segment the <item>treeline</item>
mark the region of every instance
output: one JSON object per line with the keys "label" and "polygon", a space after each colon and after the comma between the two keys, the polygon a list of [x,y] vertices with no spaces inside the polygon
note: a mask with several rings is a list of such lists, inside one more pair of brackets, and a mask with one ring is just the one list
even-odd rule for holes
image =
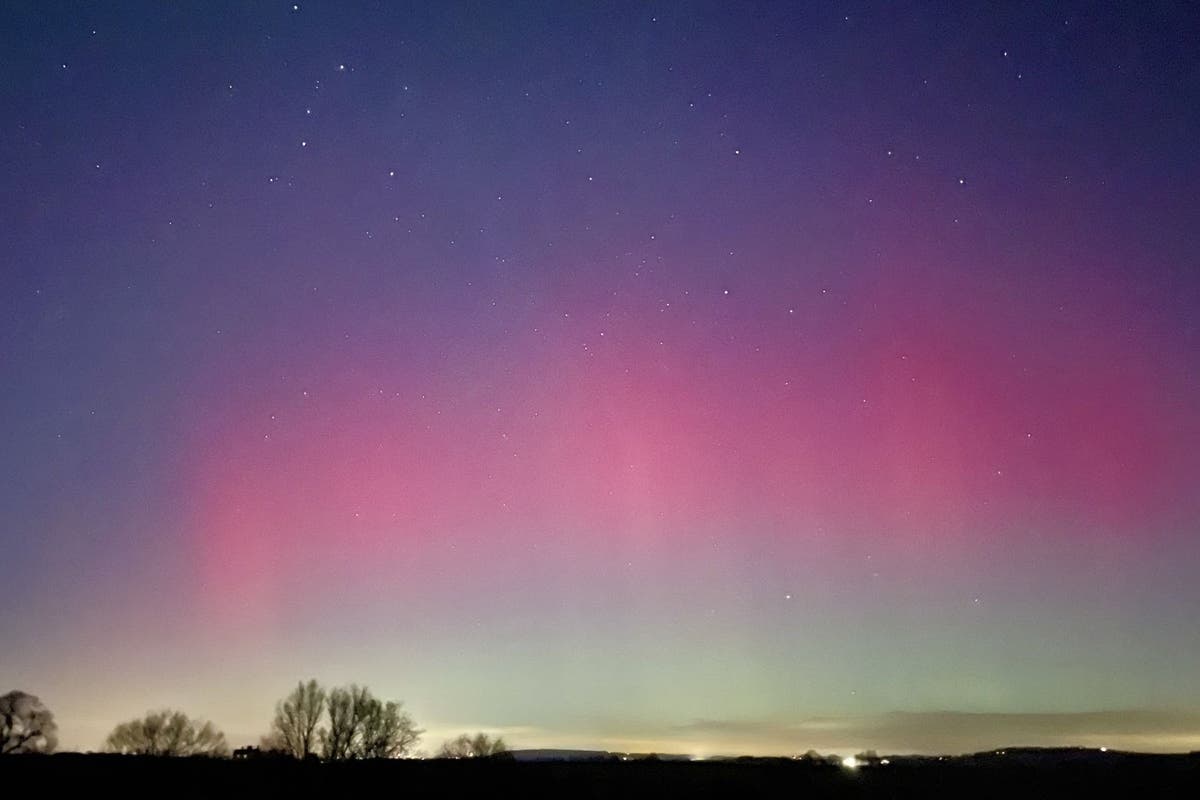
{"label": "treeline", "polygon": [[[377,699],[368,688],[356,685],[327,689],[314,680],[301,683],[277,704],[269,731],[256,748],[242,748],[237,754],[285,757],[331,761],[402,758],[416,756],[416,748],[423,734],[400,702]],[[178,710],[168,709],[146,713],[143,717],[118,724],[105,740],[104,751],[113,753],[170,757],[194,756],[227,757],[231,754],[224,733],[208,721],[196,719]],[[57,726],[53,715],[37,697],[19,690],[0,696],[0,754],[52,753],[57,745]],[[455,759],[503,756],[509,751],[502,738],[465,734],[444,742],[434,757]]]}

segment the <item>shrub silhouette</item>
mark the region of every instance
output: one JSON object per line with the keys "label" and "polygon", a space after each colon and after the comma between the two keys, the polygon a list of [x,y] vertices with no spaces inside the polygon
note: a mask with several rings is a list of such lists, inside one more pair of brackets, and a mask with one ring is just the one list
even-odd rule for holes
{"label": "shrub silhouette", "polygon": [[472,736],[464,733],[455,738],[444,743],[438,753],[438,758],[469,758],[492,757],[508,753],[508,749],[501,736],[494,739],[481,732]]}

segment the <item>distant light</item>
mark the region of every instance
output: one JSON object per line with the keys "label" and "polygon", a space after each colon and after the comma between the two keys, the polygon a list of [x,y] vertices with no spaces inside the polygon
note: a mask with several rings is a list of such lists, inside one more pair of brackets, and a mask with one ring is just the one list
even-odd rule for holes
{"label": "distant light", "polygon": [[1101,753],[1106,753],[1109,749],[1105,746],[1103,746],[1099,748]]}
{"label": "distant light", "polygon": [[856,757],[852,755],[843,758],[841,762],[844,768],[852,770],[857,769],[860,765],[860,763]]}
{"label": "distant light", "polygon": [[885,758],[880,761],[881,766],[882,765],[888,765],[890,764],[890,760],[886,758]]}

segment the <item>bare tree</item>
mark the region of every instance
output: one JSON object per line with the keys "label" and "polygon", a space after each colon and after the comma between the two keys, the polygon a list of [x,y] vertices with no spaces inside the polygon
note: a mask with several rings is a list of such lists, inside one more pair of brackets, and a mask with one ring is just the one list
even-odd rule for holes
{"label": "bare tree", "polygon": [[210,722],[191,719],[181,711],[164,710],[149,713],[143,718],[122,723],[115,728],[106,740],[106,750],[117,753],[164,756],[191,756],[195,755],[216,756],[228,755],[228,748],[224,734],[215,728]]}
{"label": "bare tree", "polygon": [[508,752],[508,748],[501,737],[493,739],[481,732],[474,735],[464,734],[444,743],[438,755],[441,758],[477,758],[493,756]]}
{"label": "bare tree", "polygon": [[393,758],[405,755],[415,746],[421,734],[408,714],[401,711],[401,705],[394,702],[385,703],[374,697],[367,688],[353,685],[348,687],[331,689],[328,695],[329,727],[321,730],[323,757],[329,760],[339,760],[365,758]]}
{"label": "bare tree", "polygon": [[364,715],[357,751],[360,758],[394,758],[406,756],[419,740],[422,732],[416,728],[411,716],[401,710],[401,704],[390,701],[386,703],[371,697],[364,706]]}
{"label": "bare tree", "polygon": [[42,703],[39,698],[22,691],[14,690],[0,697],[0,755],[23,753],[51,753],[57,745],[57,727],[52,714]]}
{"label": "bare tree", "polygon": [[317,754],[318,738],[318,727],[326,707],[327,693],[315,680],[301,683],[283,700],[277,704],[271,732],[264,742],[271,749],[279,749],[301,759]]}
{"label": "bare tree", "polygon": [[344,688],[335,688],[330,691],[328,696],[329,726],[321,730],[322,756],[328,760],[344,760],[352,757],[352,745],[358,734],[360,723],[356,706],[361,703],[361,698],[367,691],[354,685]]}

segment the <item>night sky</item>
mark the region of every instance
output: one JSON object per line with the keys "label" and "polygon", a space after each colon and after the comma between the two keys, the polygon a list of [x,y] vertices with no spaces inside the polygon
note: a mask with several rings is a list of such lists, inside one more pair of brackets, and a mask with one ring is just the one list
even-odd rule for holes
{"label": "night sky", "polygon": [[301,678],[367,683],[379,696],[405,700],[433,750],[445,736],[482,728],[515,745],[723,753],[959,751],[1016,744],[1085,744],[1172,750],[1200,749],[1200,157],[1200,13],[1187,4],[748,3],[307,3],[3,3],[0,22],[0,687],[37,693],[57,716],[65,748],[96,748],[115,722],[167,705],[214,720],[237,746],[266,733],[275,701]]}

